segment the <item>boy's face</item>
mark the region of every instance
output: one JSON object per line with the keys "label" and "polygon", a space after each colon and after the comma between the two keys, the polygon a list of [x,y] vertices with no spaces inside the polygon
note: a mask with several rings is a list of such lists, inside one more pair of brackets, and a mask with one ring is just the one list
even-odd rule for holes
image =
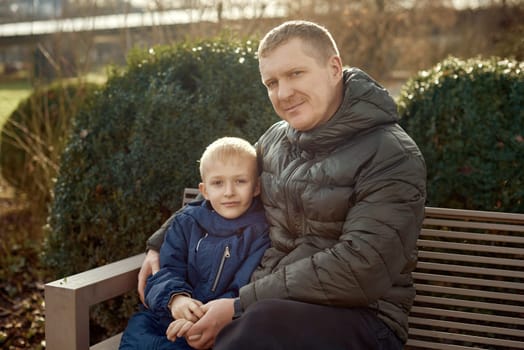
{"label": "boy's face", "polygon": [[204,167],[204,179],[199,185],[199,189],[205,199],[209,200],[213,208],[218,214],[227,219],[234,219],[246,212],[252,203],[252,199],[260,193],[260,185],[256,169],[256,160],[247,157],[237,156],[224,161],[214,160],[209,160]]}
{"label": "boy's face", "polygon": [[262,81],[268,90],[268,95],[276,113],[296,130],[305,131],[310,130],[330,119],[341,104],[343,94],[341,82],[342,76],[342,70],[341,59],[337,56],[333,56],[324,63],[307,51],[301,39],[294,38],[271,51],[265,56],[259,58],[259,68]]}

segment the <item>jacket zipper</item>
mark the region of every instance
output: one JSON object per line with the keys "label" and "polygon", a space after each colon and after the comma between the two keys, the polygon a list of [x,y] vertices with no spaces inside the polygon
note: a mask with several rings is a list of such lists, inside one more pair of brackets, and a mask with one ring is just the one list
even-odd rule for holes
{"label": "jacket zipper", "polygon": [[[292,171],[287,174],[284,185],[285,197],[289,204],[288,205],[292,210],[291,214],[288,207],[289,219],[291,221],[289,226],[295,229],[295,234],[299,233],[303,229],[303,225],[304,215],[299,215],[299,205],[297,200],[295,196],[289,196],[289,189],[290,185],[293,181],[295,172],[297,173],[301,165],[305,164],[308,160],[301,157],[298,148],[295,152],[297,158],[292,161],[296,163],[293,167]],[[298,221],[302,218],[301,222]]]}
{"label": "jacket zipper", "polygon": [[230,258],[230,253],[229,246],[226,246],[218,269],[217,274],[214,281],[211,291],[214,292],[215,292],[216,289],[221,275],[223,270],[223,269],[226,259]]}
{"label": "jacket zipper", "polygon": [[201,243],[208,235],[207,231],[204,236],[199,239],[195,248],[195,251],[198,252],[199,247]]}

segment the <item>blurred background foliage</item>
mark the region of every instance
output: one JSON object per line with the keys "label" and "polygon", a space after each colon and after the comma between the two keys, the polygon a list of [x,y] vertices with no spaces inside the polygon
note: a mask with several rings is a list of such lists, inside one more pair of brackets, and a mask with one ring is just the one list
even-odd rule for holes
{"label": "blurred background foliage", "polygon": [[30,205],[35,206],[32,212],[46,214],[46,207],[51,197],[51,190],[59,168],[59,159],[67,139],[75,114],[82,105],[85,99],[93,92],[97,85],[93,83],[79,82],[58,81],[48,86],[35,89],[29,97],[21,102],[7,120],[1,131],[0,140],[0,164],[1,176],[12,186],[30,197]]}
{"label": "blurred background foliage", "polygon": [[428,171],[428,206],[524,213],[524,174],[522,170],[524,158],[524,62],[494,57],[463,60],[453,57],[449,57],[430,69],[418,73],[405,84],[398,100],[399,110],[402,119],[401,124],[416,141],[425,157]]}

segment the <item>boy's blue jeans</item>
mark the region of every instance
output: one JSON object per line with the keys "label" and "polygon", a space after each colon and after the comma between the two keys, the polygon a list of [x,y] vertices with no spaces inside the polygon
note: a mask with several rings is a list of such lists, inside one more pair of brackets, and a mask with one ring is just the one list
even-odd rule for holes
{"label": "boy's blue jeans", "polygon": [[165,333],[167,328],[172,320],[170,317],[159,317],[141,305],[140,306],[140,311],[134,314],[130,319],[122,337],[120,344],[119,350],[193,350],[183,338],[179,338],[175,343],[168,340]]}

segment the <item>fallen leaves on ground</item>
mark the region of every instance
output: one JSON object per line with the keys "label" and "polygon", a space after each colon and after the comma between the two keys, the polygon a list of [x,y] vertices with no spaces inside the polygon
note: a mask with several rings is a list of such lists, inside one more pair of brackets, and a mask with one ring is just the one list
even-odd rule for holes
{"label": "fallen leaves on ground", "polygon": [[31,216],[31,211],[18,201],[13,199],[0,198],[0,261],[2,268],[0,272],[0,348],[8,350],[27,349],[45,349],[44,316],[44,278],[38,256],[41,249],[41,225],[34,222]]}

